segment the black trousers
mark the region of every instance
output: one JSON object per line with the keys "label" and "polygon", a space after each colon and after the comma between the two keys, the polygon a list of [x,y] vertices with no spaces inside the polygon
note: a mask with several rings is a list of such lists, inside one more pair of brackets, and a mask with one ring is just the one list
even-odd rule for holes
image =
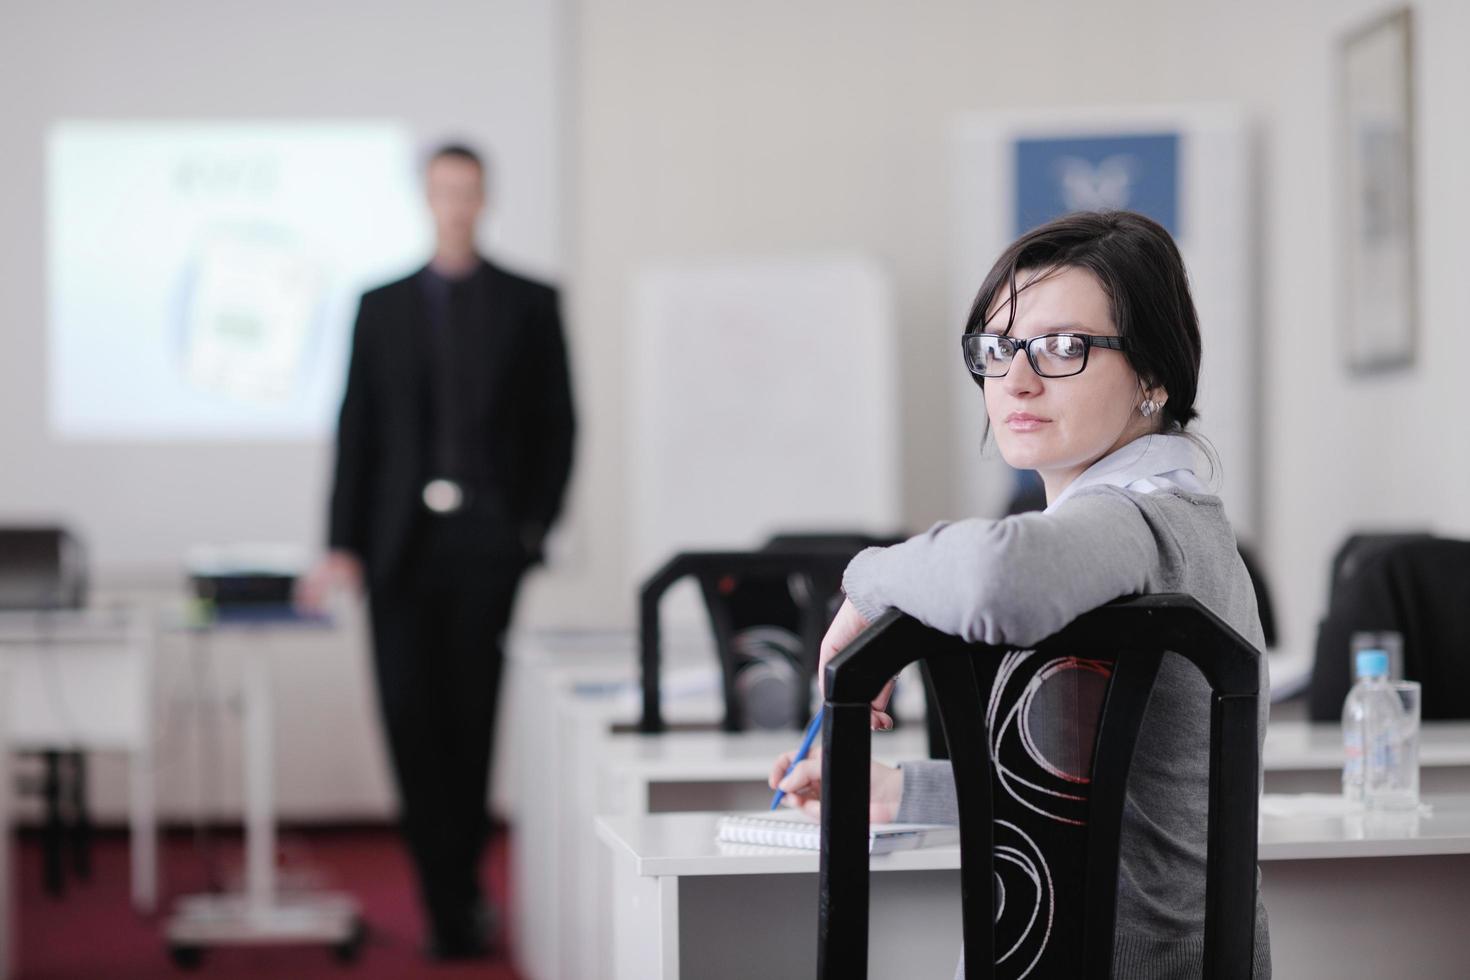
{"label": "black trousers", "polygon": [[392,585],[373,588],[370,599],[378,693],[399,798],[401,825],[417,872],[423,904],[434,934],[452,939],[462,935],[482,898],[478,869],[488,830],[487,799],[503,653],[502,642],[526,561],[509,534],[485,534],[472,515],[424,516]]}

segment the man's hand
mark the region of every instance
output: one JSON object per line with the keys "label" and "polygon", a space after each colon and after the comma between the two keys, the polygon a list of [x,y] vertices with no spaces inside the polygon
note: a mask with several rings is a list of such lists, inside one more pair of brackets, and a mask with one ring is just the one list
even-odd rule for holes
{"label": "man's hand", "polygon": [[[849,600],[844,600],[821,642],[818,670],[819,691],[825,699],[825,669],[828,663],[870,624]],[[871,715],[871,727],[875,730],[889,730],[893,728],[893,719],[885,710],[892,693],[894,681],[890,680],[874,700]]]}
{"label": "man's hand", "polygon": [[333,592],[344,590],[355,594],[361,590],[364,577],[362,563],[355,554],[342,550],[334,550],[327,553],[307,574],[298,579],[293,600],[298,610],[308,614],[322,614]]}

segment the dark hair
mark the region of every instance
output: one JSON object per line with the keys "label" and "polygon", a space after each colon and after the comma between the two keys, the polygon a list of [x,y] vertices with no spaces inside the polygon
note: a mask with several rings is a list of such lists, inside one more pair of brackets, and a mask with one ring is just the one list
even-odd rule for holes
{"label": "dark hair", "polygon": [[1071,267],[1085,269],[1096,277],[1108,298],[1112,318],[1120,336],[1129,343],[1125,355],[1138,376],[1149,386],[1162,386],[1167,393],[1162,420],[1164,429],[1182,429],[1199,416],[1194,407],[1200,370],[1201,342],[1197,316],[1181,254],[1167,230],[1150,218],[1130,210],[1070,213],[1029,231],[1010,245],[994,264],[979,291],[965,326],[965,333],[978,332],[986,327],[987,313],[1003,287],[1010,293],[1008,321],[1004,333],[1014,326],[1017,293],[1028,284],[1016,282],[1019,270],[1047,271]]}
{"label": "dark hair", "polygon": [[425,161],[425,169],[434,162],[441,159],[455,159],[471,163],[479,169],[483,183],[487,183],[488,170],[482,155],[475,149],[466,144],[454,142],[438,145],[430,154]]}

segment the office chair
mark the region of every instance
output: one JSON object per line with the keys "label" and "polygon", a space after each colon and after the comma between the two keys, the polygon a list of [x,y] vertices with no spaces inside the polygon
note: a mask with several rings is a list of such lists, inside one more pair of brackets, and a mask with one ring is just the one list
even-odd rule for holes
{"label": "office chair", "polygon": [[1403,676],[1421,682],[1423,719],[1470,719],[1470,554],[1470,542],[1438,538],[1425,534],[1352,535],[1335,556],[1328,612],[1319,625],[1309,697],[1310,717],[1318,721],[1335,721],[1341,718],[1342,705],[1352,681],[1349,659],[1352,633],[1363,631],[1395,631],[1403,635]]}
{"label": "office chair", "polygon": [[[1011,950],[1013,973],[1037,977],[1108,977],[1112,968],[1120,838],[1128,772],[1142,718],[1164,651],[1177,651],[1197,667],[1212,689],[1204,964],[1206,978],[1251,977],[1256,907],[1259,652],[1190,596],[1156,595],[1115,602],[1091,611],[1036,646],[1030,656],[941,634],[896,611],[889,611],[827,665],[824,736],[818,975],[823,980],[866,977],[868,896],[869,703],[888,679],[913,660],[923,658],[936,682],[938,707],[953,764],[959,808],[965,973],[968,980],[994,977],[997,950]],[[1091,686],[1099,715],[1096,727],[1077,753],[1091,753],[1087,782],[1069,781],[1065,797],[1047,793],[1049,773],[1026,756],[1004,718],[1041,673],[1059,665],[1100,674]],[[1029,879],[1040,905],[1045,880],[1054,911],[1050,930],[1037,929],[1022,887]],[[1022,864],[1050,867],[1050,876],[1010,877],[1009,899],[998,909],[996,887]],[[1059,819],[1040,818],[1031,807],[1056,812]],[[987,716],[1003,720],[991,730]]]}
{"label": "office chair", "polygon": [[[0,610],[45,613],[84,607],[87,593],[86,555],[79,538],[66,528],[53,526],[0,526]],[[91,824],[86,797],[86,757],[82,751],[53,749],[36,753],[43,765],[39,778],[21,778],[19,791],[41,796],[43,808],[43,879],[47,893],[58,896],[64,891],[65,873],[64,850],[70,849],[72,871],[81,879],[90,877]]]}
{"label": "office chair", "polygon": [[690,552],[677,554],[642,585],[640,603],[640,657],[644,705],[639,730],[648,733],[664,730],[660,701],[661,636],[658,610],[663,596],[675,583],[692,576],[700,585],[721,665],[725,713],[720,726],[725,730],[802,728],[811,712],[811,683],[818,662],[821,639],[841,599],[841,577],[850,559],[863,548],[896,541],[857,533],[777,534],[758,550],[747,552]]}

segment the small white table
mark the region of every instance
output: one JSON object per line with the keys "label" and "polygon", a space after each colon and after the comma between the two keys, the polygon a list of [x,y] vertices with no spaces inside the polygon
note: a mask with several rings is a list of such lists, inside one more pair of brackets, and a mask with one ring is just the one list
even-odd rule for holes
{"label": "small white table", "polygon": [[128,755],[131,899],[138,912],[152,913],[157,900],[157,850],[152,693],[155,632],[149,611],[131,605],[113,608],[47,611],[9,611],[0,613],[0,651],[8,677],[6,704],[0,715],[4,720],[8,751],[117,751]]}
{"label": "small white table", "polygon": [[181,965],[194,965],[208,946],[315,943],[333,946],[340,959],[355,958],[364,939],[364,926],[355,900],[347,894],[318,892],[284,895],[277,889],[271,682],[266,646],[273,630],[324,629],[325,622],[298,618],[283,610],[239,619],[229,618],[198,628],[201,641],[227,632],[245,638],[242,711],[245,748],[245,887],[241,894],[194,894],[181,898],[165,929],[171,955]]}
{"label": "small white table", "polygon": [[[1274,975],[1284,977],[1378,978],[1391,976],[1458,977],[1470,975],[1470,950],[1464,926],[1470,905],[1470,795],[1435,796],[1433,815],[1379,823],[1345,818],[1263,819],[1259,853],[1265,902],[1271,922]],[[679,977],[722,980],[754,976],[815,976],[818,853],[722,844],[715,840],[716,813],[686,813],[599,818],[596,830],[613,858],[614,874],[608,897],[615,918],[614,975],[621,980],[671,980]],[[958,847],[952,845],[871,858],[870,976],[949,977],[959,953]]]}

